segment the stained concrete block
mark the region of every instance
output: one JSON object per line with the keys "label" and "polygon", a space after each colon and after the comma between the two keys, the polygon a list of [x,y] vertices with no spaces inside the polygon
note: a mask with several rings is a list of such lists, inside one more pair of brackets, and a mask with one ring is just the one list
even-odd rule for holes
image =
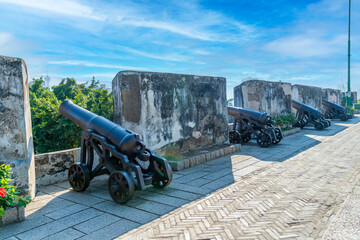
{"label": "stained concrete block", "polygon": [[11,165],[13,173],[11,177],[15,180],[12,183],[22,192],[32,197],[35,197],[35,171],[33,143],[29,97],[29,92],[27,68],[25,62],[19,58],[0,56],[0,163],[6,163]]}
{"label": "stained concrete block", "polygon": [[[47,185],[56,183],[62,181],[67,180],[67,171],[71,165],[75,162],[80,162],[80,148],[75,148],[77,149],[72,149],[54,152],[42,154],[35,155],[36,184],[38,188],[39,187]],[[98,156],[95,154],[96,158]]]}
{"label": "stained concrete block", "polygon": [[[357,91],[352,91],[350,92],[350,96],[351,98],[353,103],[357,103],[358,96],[357,95]],[[346,96],[346,92],[341,92],[341,99]]]}
{"label": "stained concrete block", "polygon": [[[322,106],[322,101],[323,93],[321,88],[312,86],[300,85],[294,84],[296,85],[292,85],[292,100],[295,100],[299,102],[314,108],[318,110],[321,110]],[[293,107],[292,111],[295,113],[296,111]]]}
{"label": "stained concrete block", "polygon": [[357,91],[352,91],[351,94],[352,99],[353,103],[357,103],[358,98],[357,93]]}
{"label": "stained concrete block", "polygon": [[341,100],[342,102],[341,95],[341,90],[328,88],[324,88],[323,90],[322,88],[323,98],[324,99],[325,99],[336,104],[342,105],[341,104]]}
{"label": "stained concrete block", "polygon": [[237,107],[241,107],[257,111],[265,112],[272,116],[285,115],[291,113],[291,97],[292,91],[290,83],[280,82],[274,82],[258,80],[250,80],[242,83],[234,88],[234,105]]}
{"label": "stained concrete block", "polygon": [[171,143],[175,143],[180,147],[180,151],[187,151],[197,149],[211,145],[221,144],[228,140],[228,130],[226,91],[226,79],[221,77],[214,77],[152,72],[122,71],[117,74],[113,80],[114,118],[115,122],[141,135],[145,144],[155,150]]}

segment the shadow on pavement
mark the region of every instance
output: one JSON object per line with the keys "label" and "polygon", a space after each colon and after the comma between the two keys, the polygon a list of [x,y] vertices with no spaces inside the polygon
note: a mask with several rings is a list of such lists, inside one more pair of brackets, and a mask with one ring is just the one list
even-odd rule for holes
{"label": "shadow on pavement", "polygon": [[144,191],[135,191],[134,198],[124,205],[120,205],[113,202],[108,192],[107,181],[108,175],[97,177],[93,180],[87,190],[81,193],[72,191],[67,181],[61,183],[40,188],[35,201],[29,204],[26,210],[27,214],[26,220],[20,223],[10,225],[0,230],[0,240],[14,236],[20,239],[41,239],[49,236],[53,239],[61,239],[70,236],[74,239],[112,239],[148,222],[158,218],[184,205],[192,202],[238,181],[242,181],[247,175],[267,166],[273,162],[282,162],[294,156],[315,146],[328,136],[332,136],[344,130],[350,125],[360,122],[358,117],[347,122],[333,121],[333,126],[326,130],[320,131],[305,129],[299,133],[285,137],[281,143],[265,148],[260,148],[254,140],[242,146],[242,151],[216,159],[212,161],[175,173],[173,181],[166,189],[156,189],[150,186]]}

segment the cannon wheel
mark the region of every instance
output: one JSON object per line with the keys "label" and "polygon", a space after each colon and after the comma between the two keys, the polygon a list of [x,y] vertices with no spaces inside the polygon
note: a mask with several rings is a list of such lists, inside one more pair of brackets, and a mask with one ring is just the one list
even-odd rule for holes
{"label": "cannon wheel", "polygon": [[325,127],[324,126],[320,121],[319,123],[315,123],[315,129],[317,130],[321,130]]}
{"label": "cannon wheel", "polygon": [[246,143],[250,141],[251,139],[251,133],[248,133],[243,136],[242,137],[242,142]]}
{"label": "cannon wheel", "polygon": [[123,204],[130,200],[133,196],[135,191],[135,186],[134,181],[130,174],[124,171],[115,171],[110,174],[108,181],[108,184],[109,192],[113,200],[118,203]]}
{"label": "cannon wheel", "polygon": [[257,142],[259,146],[265,148],[267,147],[272,143],[270,134],[261,132],[257,136]]}
{"label": "cannon wheel", "polygon": [[340,118],[341,121],[347,121],[348,119],[348,117],[344,115],[343,114]]}
{"label": "cannon wheel", "polygon": [[281,130],[278,128],[273,129],[275,130],[275,135],[277,139],[278,140],[274,140],[273,143],[274,144],[278,144],[282,139]]}
{"label": "cannon wheel", "polygon": [[229,139],[230,143],[238,144],[241,143],[241,136],[239,132],[235,131],[231,131],[229,134]]}
{"label": "cannon wheel", "polygon": [[[170,176],[168,176],[168,179],[162,179],[159,177],[155,175],[152,181],[152,184],[155,188],[162,189],[168,186],[171,182],[173,178],[173,173],[170,166],[166,161],[165,164],[166,164],[168,169],[170,169]],[[166,167],[159,164],[159,166],[158,167],[161,172],[166,173]]]}
{"label": "cannon wheel", "polygon": [[90,183],[90,173],[88,167],[83,163],[75,163],[70,166],[68,173],[68,180],[71,186],[74,190],[79,192],[87,190],[86,189]]}

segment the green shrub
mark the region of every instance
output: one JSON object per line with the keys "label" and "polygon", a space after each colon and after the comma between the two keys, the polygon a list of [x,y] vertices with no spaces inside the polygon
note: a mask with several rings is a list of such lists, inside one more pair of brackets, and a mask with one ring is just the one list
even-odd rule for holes
{"label": "green shrub", "polygon": [[354,104],[354,109],[360,109],[360,103],[356,103],[358,104]]}
{"label": "green shrub", "polygon": [[165,146],[158,150],[157,149],[157,154],[161,157],[162,157],[168,160],[169,161],[180,161],[183,159],[183,155],[181,154],[180,147],[179,145],[175,143],[172,143]]}
{"label": "green shrub", "polygon": [[273,119],[273,120],[277,126],[281,128],[283,130],[292,128],[295,123],[297,122],[296,117],[294,114],[290,114],[288,115],[280,115],[274,118]]}
{"label": "green shrub", "polygon": [[352,115],[354,115],[355,111],[354,107],[348,106],[346,108],[345,106],[346,113]]}
{"label": "green shrub", "polygon": [[19,197],[19,192],[16,191],[16,187],[9,185],[10,181],[11,181],[10,176],[10,171],[11,169],[9,164],[4,164],[0,165],[0,216],[3,216],[6,209],[13,208],[11,207],[23,206],[25,207],[30,200],[30,197],[26,197],[24,198]]}

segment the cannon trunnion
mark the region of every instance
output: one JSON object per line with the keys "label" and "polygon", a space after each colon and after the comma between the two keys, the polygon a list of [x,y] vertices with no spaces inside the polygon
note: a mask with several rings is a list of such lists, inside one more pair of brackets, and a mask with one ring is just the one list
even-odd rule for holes
{"label": "cannon trunnion", "polygon": [[273,122],[270,117],[265,113],[237,107],[227,107],[228,115],[234,117],[234,121],[233,130],[229,132],[229,139],[231,143],[239,143],[243,142],[245,143],[251,140],[252,135],[256,135],[257,139],[257,142],[260,147],[267,147],[271,144],[277,144],[282,140],[283,136],[281,130],[278,128],[272,126]]}
{"label": "cannon trunnion", "polygon": [[297,121],[296,126],[302,128],[306,126],[307,125],[313,125],[316,130],[321,130],[330,126],[331,126],[331,122],[330,121],[325,119],[321,112],[311,107],[294,100],[292,100],[292,107],[296,109],[297,110],[296,115]]}
{"label": "cannon trunnion", "polygon": [[[81,139],[81,151],[80,162],[70,166],[68,174],[68,181],[75,191],[84,191],[89,185],[91,180],[98,175],[109,174],[108,184],[109,192],[114,201],[120,203],[125,203],[133,197],[135,190],[144,190],[147,185],[151,184],[156,188],[164,188],[171,183],[173,174],[170,166],[165,159],[157,156],[140,141],[139,135],[129,130],[118,125],[107,119],[90,112],[80,107],[67,99],[59,107],[60,114],[68,118],[84,130]],[[94,152],[98,155],[99,159],[95,167]]]}
{"label": "cannon trunnion", "polygon": [[347,114],[345,108],[339,105],[329,101],[322,99],[322,103],[325,108],[325,117],[331,119],[339,119],[342,121],[346,121],[353,117],[349,114]]}

